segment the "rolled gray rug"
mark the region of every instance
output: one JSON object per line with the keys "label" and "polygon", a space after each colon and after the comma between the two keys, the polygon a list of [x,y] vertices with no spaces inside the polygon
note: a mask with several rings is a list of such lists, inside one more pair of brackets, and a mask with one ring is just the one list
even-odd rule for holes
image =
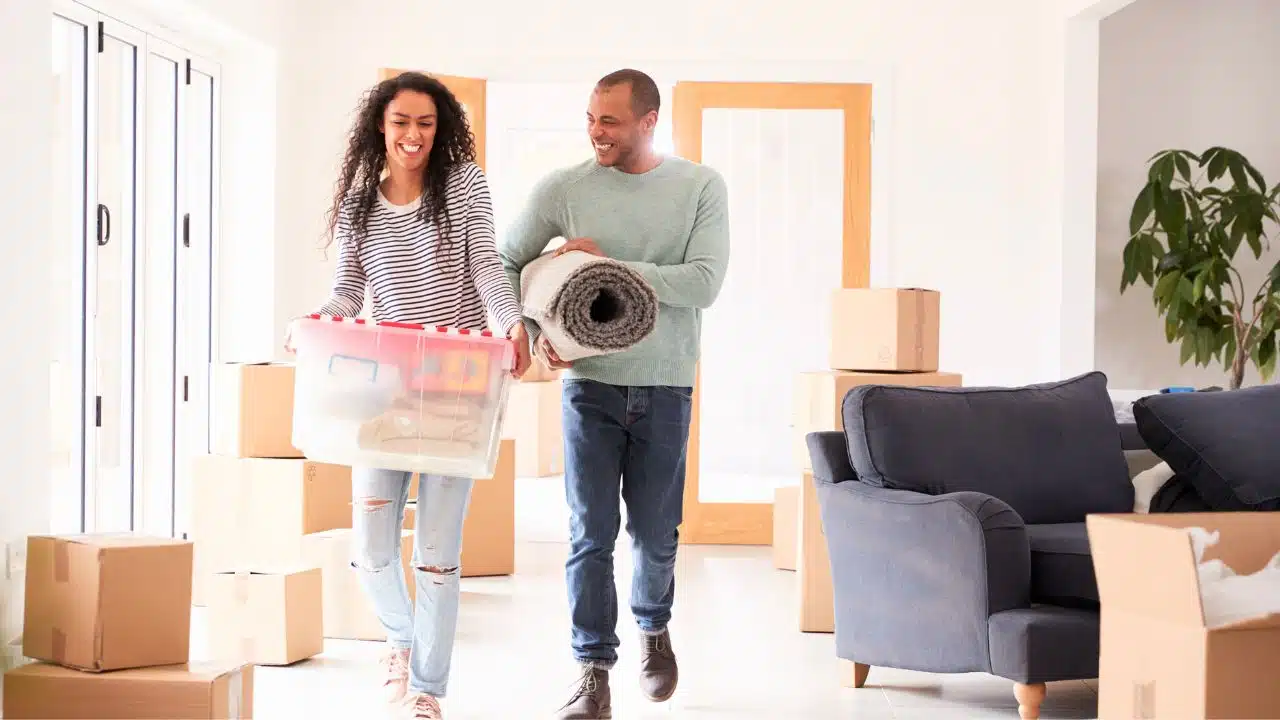
{"label": "rolled gray rug", "polygon": [[536,322],[562,360],[572,360],[626,350],[647,337],[656,327],[658,304],[656,291],[639,273],[618,261],[579,251],[571,251],[559,256],[547,252],[525,266],[520,278],[523,314]]}

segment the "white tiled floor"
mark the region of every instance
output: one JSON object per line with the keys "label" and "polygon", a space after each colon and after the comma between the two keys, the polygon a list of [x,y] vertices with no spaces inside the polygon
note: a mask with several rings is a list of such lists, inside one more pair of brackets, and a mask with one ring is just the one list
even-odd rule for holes
{"label": "white tiled floor", "polygon": [[[678,567],[673,642],[681,663],[681,686],[672,702],[658,706],[645,701],[636,689],[635,626],[626,607],[631,563],[623,532],[618,555],[622,659],[612,675],[614,718],[715,720],[863,718],[939,720],[1018,717],[1010,682],[984,675],[943,676],[873,668],[867,686],[860,690],[841,689],[832,635],[800,633],[796,628],[796,576],[771,567],[769,548],[682,547]],[[515,577],[466,580],[446,716],[451,720],[550,718],[571,689],[574,670],[568,650],[567,607],[563,576],[564,544],[524,542],[519,544]],[[386,717],[376,698],[381,644],[330,640],[323,655],[288,668],[257,669],[255,720]],[[1096,717],[1097,696],[1093,684],[1070,682],[1051,685],[1042,716],[1046,720]],[[194,656],[204,651],[201,616],[196,613]]]}

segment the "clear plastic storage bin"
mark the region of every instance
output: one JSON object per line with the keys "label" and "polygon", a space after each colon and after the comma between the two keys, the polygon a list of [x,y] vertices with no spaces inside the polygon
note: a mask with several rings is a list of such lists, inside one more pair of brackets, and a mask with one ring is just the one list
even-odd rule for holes
{"label": "clear plastic storage bin", "polygon": [[329,463],[474,478],[493,476],[514,359],[514,346],[509,339],[493,337],[492,333],[312,315],[297,321],[291,335],[296,354],[293,444],[310,459]]}

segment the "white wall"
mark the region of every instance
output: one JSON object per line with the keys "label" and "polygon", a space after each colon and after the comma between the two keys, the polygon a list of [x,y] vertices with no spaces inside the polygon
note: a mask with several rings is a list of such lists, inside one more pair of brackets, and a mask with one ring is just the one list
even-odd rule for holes
{"label": "white wall", "polygon": [[1057,377],[1061,364],[1063,158],[1067,155],[1054,109],[1063,107],[1063,9],[1056,4],[995,0],[958,3],[917,0],[861,0],[837,4],[807,0],[783,4],[758,2],[745,14],[741,2],[657,0],[633,17],[597,22],[599,8],[591,3],[565,1],[540,5],[538,13],[493,13],[474,4],[352,6],[336,0],[318,0],[287,43],[282,60],[290,79],[280,94],[281,126],[277,334],[289,317],[312,309],[327,292],[332,264],[318,253],[323,216],[350,115],[361,92],[375,81],[378,67],[395,66],[503,80],[590,80],[623,64],[661,70],[665,79],[740,79],[795,70],[797,80],[821,73],[887,83],[892,107],[891,145],[892,165],[872,181],[886,193],[885,213],[872,221],[888,231],[890,283],[939,288],[944,298],[942,362],[974,383],[1016,383]]}
{"label": "white wall", "polygon": [[[1218,144],[1244,153],[1273,184],[1280,175],[1280,85],[1271,80],[1275,69],[1280,67],[1280,4],[1270,0],[1140,0],[1105,20],[1101,26],[1098,144],[1096,362],[1116,387],[1149,389],[1178,384],[1226,386],[1228,376],[1218,363],[1205,368],[1179,364],[1179,345],[1166,343],[1163,320],[1152,305],[1150,288],[1140,283],[1121,295],[1122,252],[1128,237],[1128,221],[1134,198],[1146,180],[1147,160],[1160,149],[1177,148],[1199,152]],[[1251,294],[1280,255],[1280,246],[1257,262],[1243,245],[1236,262]],[[1257,382],[1257,373],[1251,366],[1245,382]]]}
{"label": "white wall", "polygon": [[[50,145],[32,140],[46,136],[52,123],[51,48],[51,21],[48,5],[40,2],[0,2],[0,157],[4,158],[0,181],[0,246],[0,325],[5,335],[5,350],[0,356],[0,404],[3,419],[0,428],[0,456],[3,460],[4,481],[0,481],[0,542],[24,545],[26,535],[47,530],[49,519],[49,396],[50,330],[45,313],[51,291],[47,249],[50,225]],[[7,557],[0,557],[0,644],[8,643],[21,632],[23,582],[20,574],[6,577]],[[30,72],[17,70],[25,66],[37,68]]]}

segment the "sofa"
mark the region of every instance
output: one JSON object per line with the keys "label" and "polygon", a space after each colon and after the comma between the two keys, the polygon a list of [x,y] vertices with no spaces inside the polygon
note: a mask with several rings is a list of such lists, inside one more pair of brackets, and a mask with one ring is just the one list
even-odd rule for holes
{"label": "sofa", "polygon": [[1087,514],[1134,512],[1133,469],[1164,461],[1174,473],[1151,506],[1171,512],[1280,511],[1280,445],[1271,429],[1280,427],[1280,386],[1268,385],[1226,392],[1158,394],[1139,399],[1133,406],[1134,425],[1118,425],[1104,373],[1092,372],[1062,381],[1014,388],[923,388],[877,385],[854,387],[842,401],[843,430],[806,435],[831,566],[837,656],[855,664],[854,685],[861,687],[873,666],[941,673],[984,672],[1013,680],[1021,718],[1037,718],[1048,682],[1098,677],[1100,603],[1085,524]]}
{"label": "sofa", "polygon": [[1036,718],[1049,681],[1097,678],[1099,662],[1099,603],[1085,524],[1086,514],[1132,512],[1134,493],[1105,375],[1094,372],[1059,382],[1016,388],[923,388],[871,385],[851,389],[841,404],[844,430],[806,435],[831,564],[837,656],[855,663],[855,685],[861,686],[873,666],[941,673],[985,672],[1013,680],[1022,718]]}

